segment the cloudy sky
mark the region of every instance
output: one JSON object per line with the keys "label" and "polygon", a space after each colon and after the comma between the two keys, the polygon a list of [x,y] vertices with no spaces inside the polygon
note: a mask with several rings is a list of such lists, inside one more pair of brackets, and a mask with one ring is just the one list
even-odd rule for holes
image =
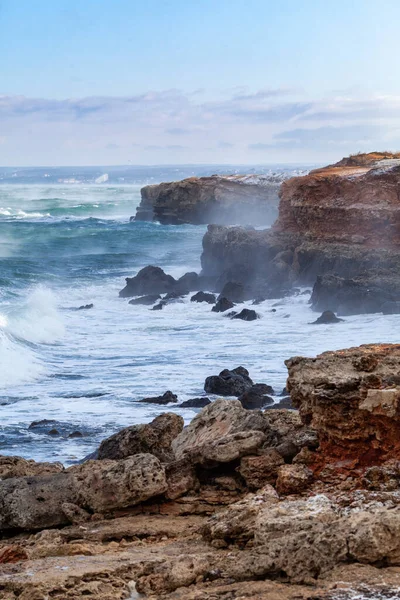
{"label": "cloudy sky", "polygon": [[323,162],[335,160],[351,152],[378,150],[400,150],[400,79],[398,75],[400,0],[278,0],[9,0],[0,0],[0,165],[77,165],[227,163],[261,164],[283,162]]}

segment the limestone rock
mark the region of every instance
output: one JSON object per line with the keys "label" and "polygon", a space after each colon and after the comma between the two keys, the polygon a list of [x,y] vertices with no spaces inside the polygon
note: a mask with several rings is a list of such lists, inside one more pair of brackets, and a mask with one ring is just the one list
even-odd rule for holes
{"label": "limestone rock", "polygon": [[101,443],[97,455],[98,460],[109,459],[119,459],[140,453],[149,453],[153,454],[162,461],[172,460],[171,443],[178,435],[182,431],[184,422],[182,417],[174,413],[163,413],[148,424],[135,425],[121,430]]}
{"label": "limestone rock", "polygon": [[183,458],[188,452],[192,455],[208,451],[206,446],[210,446],[210,451],[215,457],[215,453],[235,446],[235,443],[241,444],[248,443],[252,446],[261,442],[261,436],[251,436],[242,439],[228,438],[225,445],[223,440],[228,436],[242,432],[257,432],[268,433],[270,428],[267,420],[260,411],[246,411],[239,401],[219,399],[204,408],[176,438],[172,443],[172,448],[177,459]]}
{"label": "limestone rock", "polygon": [[27,460],[17,456],[0,456],[0,480],[3,480],[15,477],[44,475],[61,472],[65,469],[61,463],[38,463],[32,460]]}
{"label": "limestone rock", "polygon": [[261,456],[247,456],[242,458],[238,470],[241,475],[246,482],[246,485],[252,490],[256,490],[261,488],[268,483],[275,485],[279,467],[284,464],[284,460],[277,450],[273,448],[267,450]]}

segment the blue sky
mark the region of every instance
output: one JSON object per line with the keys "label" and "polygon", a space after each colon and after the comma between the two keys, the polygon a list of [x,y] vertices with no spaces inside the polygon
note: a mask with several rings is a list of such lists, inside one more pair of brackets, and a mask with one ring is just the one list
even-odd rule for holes
{"label": "blue sky", "polygon": [[400,7],[399,0],[335,0],[199,0],[195,1],[167,0],[36,0],[0,0],[0,165],[210,163],[322,162],[337,159],[348,153],[376,149],[400,149],[400,81],[398,74]]}

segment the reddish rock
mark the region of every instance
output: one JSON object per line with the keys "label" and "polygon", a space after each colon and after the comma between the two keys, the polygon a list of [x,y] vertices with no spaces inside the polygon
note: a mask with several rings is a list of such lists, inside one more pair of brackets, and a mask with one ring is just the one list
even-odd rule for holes
{"label": "reddish rock", "polygon": [[9,563],[16,563],[24,560],[28,560],[28,555],[24,548],[17,545],[10,545],[5,547],[0,550],[0,564]]}
{"label": "reddish rock", "polygon": [[303,422],[311,425],[317,431],[320,443],[318,461],[322,465],[328,462],[368,466],[378,465],[388,459],[400,458],[400,345],[381,344],[376,346],[371,344],[339,351],[326,352],[314,358],[295,357],[285,362],[289,370],[288,386],[293,404],[298,407]]}
{"label": "reddish rock", "polygon": [[281,455],[274,449],[272,448],[265,451],[265,453],[259,456],[248,456],[242,458],[238,470],[241,475],[250,489],[255,490],[259,489],[268,483],[275,484],[279,467],[285,463]]}

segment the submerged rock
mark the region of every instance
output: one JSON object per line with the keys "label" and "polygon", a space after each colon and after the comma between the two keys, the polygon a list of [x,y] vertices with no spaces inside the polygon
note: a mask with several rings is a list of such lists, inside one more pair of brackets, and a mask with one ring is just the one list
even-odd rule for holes
{"label": "submerged rock", "polygon": [[207,377],[204,386],[204,390],[208,393],[225,396],[239,396],[249,389],[250,389],[253,384],[248,372],[244,367],[238,367],[230,371],[227,369],[221,371],[219,375]]}
{"label": "submerged rock", "polygon": [[129,302],[129,304],[134,305],[152,305],[160,299],[162,297],[158,294],[154,294],[150,295],[147,295],[132,299]]}
{"label": "submerged rock", "polygon": [[83,305],[79,306],[77,310],[86,310],[91,309],[95,306],[94,305],[92,302],[91,304]]}

